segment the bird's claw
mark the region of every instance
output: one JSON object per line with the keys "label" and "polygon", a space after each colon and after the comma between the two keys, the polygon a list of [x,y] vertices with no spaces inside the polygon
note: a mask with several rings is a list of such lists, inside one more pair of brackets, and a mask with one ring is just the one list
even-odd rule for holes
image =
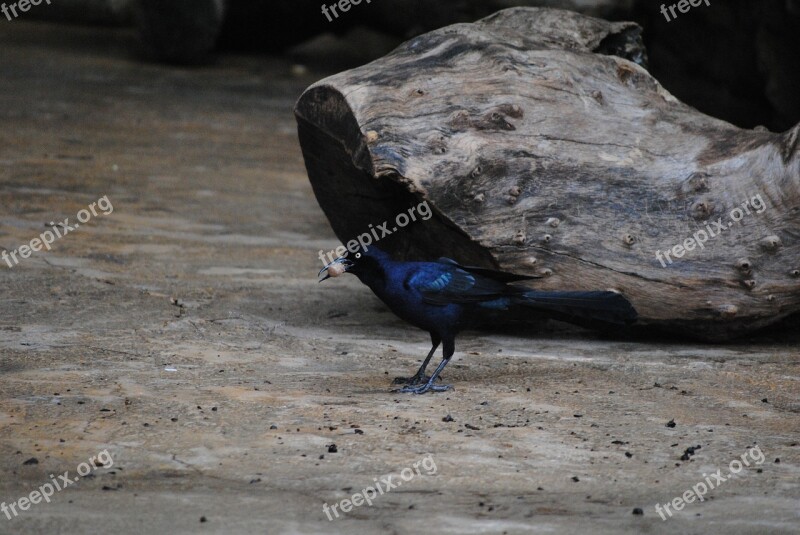
{"label": "bird's claw", "polygon": [[[412,386],[418,385],[422,383],[427,383],[430,379],[430,377],[426,375],[415,375],[411,377],[398,377],[394,378],[392,384],[397,385],[402,384]],[[441,380],[441,378],[437,378],[437,380]]]}
{"label": "bird's claw", "polygon": [[419,385],[407,385],[398,391],[402,393],[406,393],[423,394],[429,391],[436,392],[443,392],[451,389],[453,385],[435,385],[430,382],[426,382],[425,384]]}

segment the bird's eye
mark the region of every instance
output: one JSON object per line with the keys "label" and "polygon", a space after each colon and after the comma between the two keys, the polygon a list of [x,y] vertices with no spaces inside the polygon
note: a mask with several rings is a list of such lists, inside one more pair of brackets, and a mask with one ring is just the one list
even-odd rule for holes
{"label": "bird's eye", "polygon": [[361,258],[361,253],[356,253],[355,258],[357,259]]}

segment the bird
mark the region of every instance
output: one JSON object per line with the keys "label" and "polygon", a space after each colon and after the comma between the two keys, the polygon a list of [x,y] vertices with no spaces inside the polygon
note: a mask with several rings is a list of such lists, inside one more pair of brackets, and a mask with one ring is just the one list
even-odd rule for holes
{"label": "bird", "polygon": [[[627,325],[634,323],[637,318],[636,310],[622,294],[614,291],[541,291],[512,283],[537,278],[484,268],[464,266],[452,259],[443,257],[431,262],[394,261],[391,256],[374,245],[356,247],[327,264],[318,272],[319,282],[348,273],[354,275],[374,293],[398,317],[430,334],[432,347],[417,372],[409,378],[399,378],[394,381],[404,385],[399,392],[418,394],[447,391],[452,385],[435,384],[441,373],[450,361],[455,351],[455,338],[461,331],[477,327],[485,323],[490,314],[508,310],[514,307],[525,307],[543,312],[550,316],[577,322],[584,320],[606,324]],[[425,375],[428,366],[439,345],[443,345],[443,359],[430,376]]]}

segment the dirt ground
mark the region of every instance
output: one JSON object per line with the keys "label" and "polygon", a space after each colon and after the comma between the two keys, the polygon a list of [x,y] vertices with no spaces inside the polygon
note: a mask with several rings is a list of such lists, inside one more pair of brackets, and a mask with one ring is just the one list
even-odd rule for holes
{"label": "dirt ground", "polygon": [[[17,516],[0,513],[0,533],[631,533],[761,534],[800,533],[800,376],[797,326],[732,345],[703,345],[667,340],[608,340],[577,330],[551,329],[546,334],[469,333],[459,337],[455,362],[444,372],[453,392],[415,397],[393,392],[392,377],[411,374],[429,348],[428,335],[400,322],[354,277],[317,284],[318,252],[338,245],[310,190],[297,140],[292,106],[303,89],[317,78],[275,58],[228,57],[214,65],[191,70],[146,64],[129,55],[130,37],[125,31],[58,27],[21,21],[3,25],[0,35],[0,248],[13,251],[69,217],[106,195],[112,207],[12,268],[0,263],[0,501],[17,506]],[[764,454],[704,496],[662,520],[653,506],[668,503],[755,450]],[[335,505],[390,475],[402,484],[329,522],[322,505]],[[66,472],[73,483],[39,504],[20,501]],[[81,464],[98,455],[103,468]]]}

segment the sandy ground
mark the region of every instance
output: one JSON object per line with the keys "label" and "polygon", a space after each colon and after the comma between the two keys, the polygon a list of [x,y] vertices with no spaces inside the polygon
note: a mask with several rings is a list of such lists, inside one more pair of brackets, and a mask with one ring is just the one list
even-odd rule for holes
{"label": "sandy ground", "polygon": [[[427,335],[403,324],[353,278],[317,284],[318,251],[338,245],[310,190],[296,138],[292,104],[315,75],[293,75],[291,65],[274,59],[232,57],[212,66],[190,70],[143,64],[129,56],[130,35],[122,31],[65,28],[15,21],[0,32],[0,247],[12,251],[59,223],[106,195],[113,206],[13,268],[0,265],[0,501],[17,506],[18,516],[0,514],[0,533],[684,533],[800,533],[800,336],[787,330],[723,347],[667,340],[606,340],[578,330],[551,329],[543,334],[465,334],[458,341],[456,359],[444,376],[456,389],[441,395],[411,396],[392,392],[391,378],[412,372],[429,348]],[[654,508],[684,494],[750,451],[748,466],[663,522]],[[323,510],[391,475],[400,485],[330,522]],[[17,501],[66,472],[72,484],[39,504]],[[104,467],[81,464],[100,454]]]}

